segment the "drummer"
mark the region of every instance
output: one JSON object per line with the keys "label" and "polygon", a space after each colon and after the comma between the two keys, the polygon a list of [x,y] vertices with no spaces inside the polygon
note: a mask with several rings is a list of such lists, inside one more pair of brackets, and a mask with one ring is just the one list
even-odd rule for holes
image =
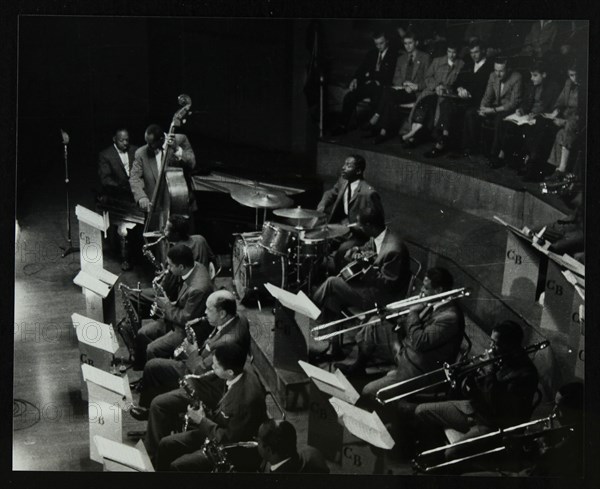
{"label": "drummer", "polygon": [[[323,196],[317,207],[318,211],[326,213],[326,224],[340,223],[339,224],[351,225],[356,223],[360,211],[368,207],[374,208],[383,211],[380,195],[372,186],[365,181],[363,177],[366,167],[366,162],[363,156],[356,154],[351,154],[345,159],[341,172],[341,177],[331,189],[324,192]],[[335,272],[339,271],[344,264],[344,256],[347,250],[355,246],[361,246],[369,239],[359,228],[351,227],[351,231],[331,245],[338,250],[333,254]]]}

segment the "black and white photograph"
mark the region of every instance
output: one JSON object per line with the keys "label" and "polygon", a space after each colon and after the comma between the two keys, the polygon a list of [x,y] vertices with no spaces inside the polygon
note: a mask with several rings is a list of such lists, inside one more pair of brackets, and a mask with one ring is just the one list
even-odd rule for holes
{"label": "black and white photograph", "polygon": [[546,13],[543,7],[519,12],[517,1],[486,12],[485,3],[444,16],[428,8],[367,8],[363,5],[288,11],[267,1],[215,9],[176,2],[172,8],[121,6],[120,11],[25,8],[7,22],[16,36],[10,74],[14,104],[6,188],[14,188],[5,237],[10,246],[14,219],[14,324],[12,374],[5,401],[14,405],[8,433],[13,453],[6,456],[12,474],[61,473],[68,486],[70,474],[100,473],[89,484],[104,485],[103,476],[166,480],[183,476],[207,487],[227,484],[354,487],[350,475],[383,487],[484,486],[584,487],[598,470],[589,463],[598,444],[598,414],[588,397],[597,379],[586,356],[586,259],[595,269],[598,257],[586,232],[597,217],[597,197],[589,175],[595,123],[589,99],[597,98],[590,34],[598,25],[580,9]]}

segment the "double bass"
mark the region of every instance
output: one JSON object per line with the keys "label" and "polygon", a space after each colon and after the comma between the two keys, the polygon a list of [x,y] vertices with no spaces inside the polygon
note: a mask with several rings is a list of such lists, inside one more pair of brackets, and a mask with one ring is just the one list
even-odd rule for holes
{"label": "double bass", "polygon": [[[163,227],[171,213],[189,216],[189,209],[190,197],[188,185],[182,168],[167,165],[173,154],[173,148],[166,142],[175,135],[175,129],[185,123],[185,118],[189,112],[192,104],[191,98],[187,94],[183,94],[178,97],[179,110],[173,116],[165,142],[164,149],[163,163],[152,195],[143,230],[144,242],[148,245],[148,237],[154,236],[159,237]],[[158,223],[157,229],[149,229],[153,221]],[[158,231],[159,234],[152,233]]]}

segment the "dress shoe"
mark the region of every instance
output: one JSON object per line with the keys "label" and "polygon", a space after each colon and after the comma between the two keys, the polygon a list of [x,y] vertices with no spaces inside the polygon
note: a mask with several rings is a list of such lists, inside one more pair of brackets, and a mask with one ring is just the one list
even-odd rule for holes
{"label": "dress shoe", "polygon": [[358,361],[354,363],[349,365],[348,364],[336,363],[333,365],[337,368],[347,377],[365,376],[366,372],[364,366],[362,363]]}
{"label": "dress shoe", "polygon": [[373,144],[380,144],[392,138],[390,137],[392,136],[386,135],[377,134],[374,140],[373,139]]}
{"label": "dress shoe", "polygon": [[129,412],[131,416],[135,419],[139,421],[147,421],[149,417],[149,410],[145,408],[137,406],[133,406],[130,410]]}
{"label": "dress shoe", "polygon": [[142,390],[142,378],[141,378],[136,381],[130,383],[130,387],[131,389],[136,391],[139,392]]}
{"label": "dress shoe", "polygon": [[446,152],[445,147],[439,148],[435,145],[431,150],[424,153],[423,156],[427,158],[434,158],[438,157],[444,153]]}
{"label": "dress shoe", "polygon": [[544,180],[547,182],[557,182],[561,181],[564,177],[565,176],[565,172],[563,172],[557,169],[551,175],[547,176]]}
{"label": "dress shoe", "polygon": [[503,167],[505,164],[504,160],[500,158],[496,157],[490,157],[487,161],[487,166],[492,169],[497,169]]}

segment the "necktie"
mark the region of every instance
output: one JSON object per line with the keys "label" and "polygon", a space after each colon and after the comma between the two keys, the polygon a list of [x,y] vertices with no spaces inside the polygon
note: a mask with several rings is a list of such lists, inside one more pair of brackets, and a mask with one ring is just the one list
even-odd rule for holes
{"label": "necktie", "polygon": [[349,215],[350,209],[350,204],[352,191],[351,188],[351,184],[349,183],[347,187],[347,205],[346,214]]}
{"label": "necktie", "polygon": [[376,64],[375,71],[379,71],[382,59],[382,54],[383,53],[379,52]]}
{"label": "necktie", "polygon": [[409,59],[407,67],[406,76],[406,80],[408,81],[412,81],[413,72],[414,66],[413,56],[411,55],[409,55]]}

